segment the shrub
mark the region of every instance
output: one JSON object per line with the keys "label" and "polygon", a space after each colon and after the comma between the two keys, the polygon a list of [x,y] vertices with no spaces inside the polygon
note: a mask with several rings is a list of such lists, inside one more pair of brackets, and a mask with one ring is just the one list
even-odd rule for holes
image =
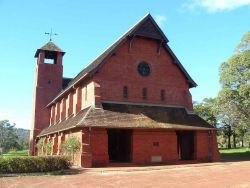
{"label": "shrub", "polygon": [[39,139],[39,140],[36,146],[37,146],[38,151],[38,155],[43,155],[43,146],[45,138],[43,138]]}
{"label": "shrub", "polygon": [[80,139],[74,136],[71,136],[66,139],[66,140],[62,145],[62,149],[65,154],[68,155],[70,154],[72,158],[73,164],[74,162],[74,156],[76,152],[80,150],[81,146],[81,142],[78,140]]}
{"label": "shrub", "polygon": [[51,155],[52,151],[53,144],[52,140],[51,140],[47,142],[45,146],[46,150],[46,155]]}
{"label": "shrub", "polygon": [[1,157],[0,160],[0,174],[3,173],[22,173],[43,172],[47,172],[65,169],[67,169],[72,165],[67,157],[57,156],[51,156],[43,157],[33,156],[31,157]]}

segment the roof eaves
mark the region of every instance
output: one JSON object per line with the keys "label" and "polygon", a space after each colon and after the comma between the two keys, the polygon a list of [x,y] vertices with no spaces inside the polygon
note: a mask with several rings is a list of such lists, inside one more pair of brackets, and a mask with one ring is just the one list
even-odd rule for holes
{"label": "roof eaves", "polygon": [[174,63],[176,63],[184,74],[188,80],[188,81],[191,85],[191,89],[193,87],[197,87],[197,84],[196,83],[191,77],[181,63],[174,53],[171,49],[166,43],[164,46],[174,59]]}

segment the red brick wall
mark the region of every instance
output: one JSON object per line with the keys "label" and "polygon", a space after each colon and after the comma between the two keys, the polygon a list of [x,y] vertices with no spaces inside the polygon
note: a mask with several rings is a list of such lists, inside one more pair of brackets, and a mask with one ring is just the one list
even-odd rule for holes
{"label": "red brick wall", "polygon": [[217,144],[217,139],[216,132],[214,129],[212,132],[212,161],[216,162],[220,161],[221,156],[219,152]]}
{"label": "red brick wall", "polygon": [[[154,156],[161,156],[162,160],[162,162],[167,162],[176,161],[178,160],[177,145],[177,138],[176,133],[175,131],[171,131],[159,130],[161,131],[153,130],[133,130],[132,137],[132,162],[139,163],[150,163],[151,161],[151,157]],[[160,146],[154,146],[153,143],[158,141],[159,145]]]}
{"label": "red brick wall", "polygon": [[50,124],[50,120],[51,112],[49,108],[45,108],[51,100],[61,91],[62,87],[62,76],[63,72],[62,61],[62,54],[58,52],[57,64],[48,64],[44,63],[44,53],[45,52],[41,51],[38,58],[35,73],[35,82],[33,102],[32,128],[30,132],[30,155],[34,155],[35,143],[35,139],[38,134],[45,128]]}
{"label": "red brick wall", "polygon": [[208,161],[209,159],[209,136],[208,131],[196,131],[195,139],[196,147],[196,159],[200,161]]}
{"label": "red brick wall", "polygon": [[109,161],[108,150],[108,137],[106,129],[92,129],[91,132],[91,145],[92,157],[92,161],[95,166],[100,166],[107,165]]}
{"label": "red brick wall", "polygon": [[[158,44],[155,40],[140,38],[135,38],[133,41],[133,45],[130,51],[128,41],[120,47],[117,52],[106,61],[98,72],[94,77],[95,82],[100,85],[100,90],[101,100],[126,101],[135,102],[152,103],[163,104],[180,105],[192,109],[192,102],[191,95],[189,92],[189,87],[183,74],[173,62],[173,60],[163,47],[160,48],[160,53],[157,53]],[[142,61],[148,62],[151,68],[151,72],[148,77],[144,77],[139,74],[137,70],[137,66]],[[147,87],[148,97],[147,101],[142,99],[142,89]],[[128,86],[128,99],[123,98],[123,86]],[[161,101],[160,94],[161,89],[165,89],[165,101]]]}
{"label": "red brick wall", "polygon": [[[161,157],[161,162],[165,163],[178,162],[179,160],[178,152],[177,147],[177,138],[176,131],[172,130],[153,130],[133,129],[131,137],[131,162],[136,163],[152,163],[152,157]],[[76,136],[82,143],[82,147],[80,151],[75,154],[74,161],[74,165],[82,166],[86,167],[99,166],[105,166],[109,164],[108,145],[108,137],[106,129],[92,128],[93,129],[83,128],[82,130],[78,129],[73,130],[65,132],[60,136],[56,135],[49,135],[45,142],[53,137],[53,155],[60,154],[61,144],[70,136]],[[220,156],[217,147],[215,131],[214,130],[210,136],[209,135],[208,131],[195,131],[195,140],[194,144],[195,150],[195,160],[202,162],[213,161],[220,161]],[[154,143],[158,143],[158,145],[154,145]],[[208,148],[211,146],[211,149]]]}

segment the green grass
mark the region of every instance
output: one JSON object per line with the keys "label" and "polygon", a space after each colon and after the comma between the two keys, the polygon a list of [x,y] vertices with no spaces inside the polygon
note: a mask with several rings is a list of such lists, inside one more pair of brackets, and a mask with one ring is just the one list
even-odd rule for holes
{"label": "green grass", "polygon": [[222,159],[231,160],[247,160],[249,159],[250,161],[250,148],[244,147],[240,147],[242,148],[237,148],[229,149],[223,148],[219,150],[221,154]]}
{"label": "green grass", "polygon": [[21,150],[19,151],[11,151],[7,153],[2,154],[3,157],[11,157],[24,156],[28,156],[28,150]]}

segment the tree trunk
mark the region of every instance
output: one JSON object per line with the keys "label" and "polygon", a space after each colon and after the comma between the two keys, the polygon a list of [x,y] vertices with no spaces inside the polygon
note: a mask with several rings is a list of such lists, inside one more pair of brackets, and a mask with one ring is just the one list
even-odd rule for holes
{"label": "tree trunk", "polygon": [[244,138],[242,136],[242,139],[241,142],[242,140],[241,147],[244,147]]}
{"label": "tree trunk", "polygon": [[237,134],[233,133],[233,145],[235,149],[236,147],[236,135]]}
{"label": "tree trunk", "polygon": [[229,125],[228,130],[228,149],[231,149],[231,127]]}
{"label": "tree trunk", "polygon": [[228,149],[231,149],[231,136],[232,135],[228,134]]}

